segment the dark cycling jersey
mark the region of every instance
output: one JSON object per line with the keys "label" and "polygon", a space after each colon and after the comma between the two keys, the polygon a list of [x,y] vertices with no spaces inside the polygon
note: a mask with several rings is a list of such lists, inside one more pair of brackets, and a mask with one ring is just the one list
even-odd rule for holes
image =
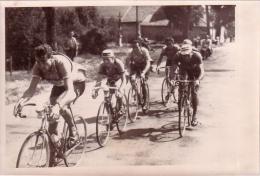
{"label": "dark cycling jersey", "polygon": [[176,54],[173,60],[173,65],[178,65],[180,69],[180,74],[182,74],[187,73],[191,79],[193,78],[197,78],[199,75],[198,71],[199,71],[198,67],[201,63],[202,65],[202,57],[200,53],[193,50],[190,54],[186,55],[183,55],[179,52]]}
{"label": "dark cycling jersey", "polygon": [[179,50],[179,47],[176,45],[172,46],[174,47],[167,47],[162,50],[161,55],[162,56],[166,56],[167,58],[166,62],[166,66],[170,66],[172,65],[172,61],[175,55]]}
{"label": "dark cycling jersey", "polygon": [[97,73],[107,76],[108,80],[108,82],[113,81],[117,81],[121,78],[123,73],[124,73],[124,66],[120,59],[115,59],[115,62],[113,63],[103,63],[100,65],[99,72]]}

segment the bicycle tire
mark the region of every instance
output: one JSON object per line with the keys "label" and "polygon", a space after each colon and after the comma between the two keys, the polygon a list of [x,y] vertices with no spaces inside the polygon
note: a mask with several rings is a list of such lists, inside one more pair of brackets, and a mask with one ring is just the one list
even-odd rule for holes
{"label": "bicycle tire", "polygon": [[64,151],[64,162],[67,168],[68,167],[78,166],[84,154],[86,148],[87,140],[87,126],[85,121],[83,117],[76,115],[75,117],[74,115],[74,120],[77,131],[77,135],[79,140],[76,145],[69,149],[68,146],[67,140],[69,136],[68,127],[67,128],[65,131],[66,131],[64,146],[63,145]]}
{"label": "bicycle tire", "polygon": [[161,90],[161,95],[162,103],[165,107],[167,103],[166,101],[166,97],[169,91],[169,85],[166,78],[165,77],[162,83]]}
{"label": "bicycle tire", "polygon": [[143,107],[143,113],[147,113],[149,111],[150,107],[150,96],[149,87],[147,83],[145,83],[146,94],[146,98],[144,104],[145,104],[147,108],[145,110]]}
{"label": "bicycle tire", "polygon": [[[26,167],[27,168],[28,168],[49,167],[50,159],[50,152],[49,139],[46,133],[38,131],[31,133],[25,140],[23,143],[19,152],[16,164],[16,168],[24,168],[24,165],[22,164],[25,158],[27,158],[25,154],[25,150],[26,148],[30,143],[33,139],[35,136],[36,138],[36,139],[34,143],[31,147],[27,148],[30,150],[33,150],[32,153],[33,151],[32,155],[29,156],[30,160],[30,161],[35,159],[34,155],[37,151],[35,150],[40,150],[40,158],[37,162],[37,165],[32,165],[32,164],[27,162]],[[41,164],[39,164],[39,162],[43,154],[41,149],[44,149],[45,153],[45,158],[43,158],[43,163]],[[42,139],[42,141],[39,141],[39,139]]]}
{"label": "bicycle tire", "polygon": [[[103,102],[102,102],[99,107],[99,108],[96,120],[96,138],[98,143],[100,147],[104,147],[107,143],[109,139],[110,132],[111,118],[111,112],[109,110],[107,105]],[[101,115],[106,115],[106,117],[105,117]],[[106,114],[102,114],[106,112]]]}
{"label": "bicycle tire", "polygon": [[120,134],[121,134],[125,131],[127,124],[127,119],[129,118],[128,115],[128,104],[127,99],[125,95],[123,95],[122,100],[122,105],[124,110],[124,114],[120,117],[119,118],[117,122],[116,123],[117,129],[119,133]]}
{"label": "bicycle tire", "polygon": [[131,122],[135,122],[138,116],[139,110],[139,104],[138,97],[137,93],[138,94],[135,89],[131,87],[129,90],[128,95],[128,117]]}
{"label": "bicycle tire", "polygon": [[179,103],[179,110],[178,127],[180,137],[183,137],[185,133],[187,125],[188,126],[189,126],[190,120],[190,109],[186,98],[182,97]]}

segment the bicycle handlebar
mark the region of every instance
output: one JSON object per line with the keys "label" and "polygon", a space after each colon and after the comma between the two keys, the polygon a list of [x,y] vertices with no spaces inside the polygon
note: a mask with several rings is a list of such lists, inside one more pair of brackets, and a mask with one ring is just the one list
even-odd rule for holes
{"label": "bicycle handlebar", "polygon": [[36,106],[36,104],[34,103],[26,103],[28,104],[24,104],[24,105],[20,107],[19,113],[18,111],[17,116],[19,116],[21,118],[27,118],[27,116],[26,115],[22,115],[22,113],[21,113],[23,108],[26,106]]}

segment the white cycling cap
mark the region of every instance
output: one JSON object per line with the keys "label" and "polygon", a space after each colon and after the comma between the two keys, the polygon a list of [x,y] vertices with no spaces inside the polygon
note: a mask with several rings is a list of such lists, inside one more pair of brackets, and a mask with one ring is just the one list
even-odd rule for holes
{"label": "white cycling cap", "polygon": [[105,49],[107,50],[103,50],[101,56],[104,57],[114,57],[115,56],[113,50],[109,49]]}

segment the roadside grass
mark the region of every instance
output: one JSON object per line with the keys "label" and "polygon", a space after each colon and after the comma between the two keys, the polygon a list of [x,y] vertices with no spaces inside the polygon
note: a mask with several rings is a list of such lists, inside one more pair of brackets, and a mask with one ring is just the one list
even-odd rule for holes
{"label": "roadside grass", "polygon": [[[31,77],[31,72],[23,71],[14,71],[11,77],[9,73],[10,72],[6,72],[5,77],[5,104],[8,105],[12,103],[17,102],[24,92],[29,86]],[[86,68],[87,72],[87,82],[90,82],[95,80],[97,76],[98,70],[98,68],[101,62],[100,56],[96,55],[88,54],[82,54],[74,59],[75,62],[82,64]],[[126,61],[125,60],[130,51],[130,50],[129,46],[119,47],[113,46],[112,50],[113,49],[115,53],[116,57],[120,58],[124,63]],[[37,86],[36,95],[37,95],[41,93],[45,93],[50,92],[52,85],[48,84],[48,82],[44,81],[43,81]],[[160,46],[159,48],[155,48],[155,51],[149,53],[154,60],[156,62],[159,57],[159,55],[161,51]]]}

